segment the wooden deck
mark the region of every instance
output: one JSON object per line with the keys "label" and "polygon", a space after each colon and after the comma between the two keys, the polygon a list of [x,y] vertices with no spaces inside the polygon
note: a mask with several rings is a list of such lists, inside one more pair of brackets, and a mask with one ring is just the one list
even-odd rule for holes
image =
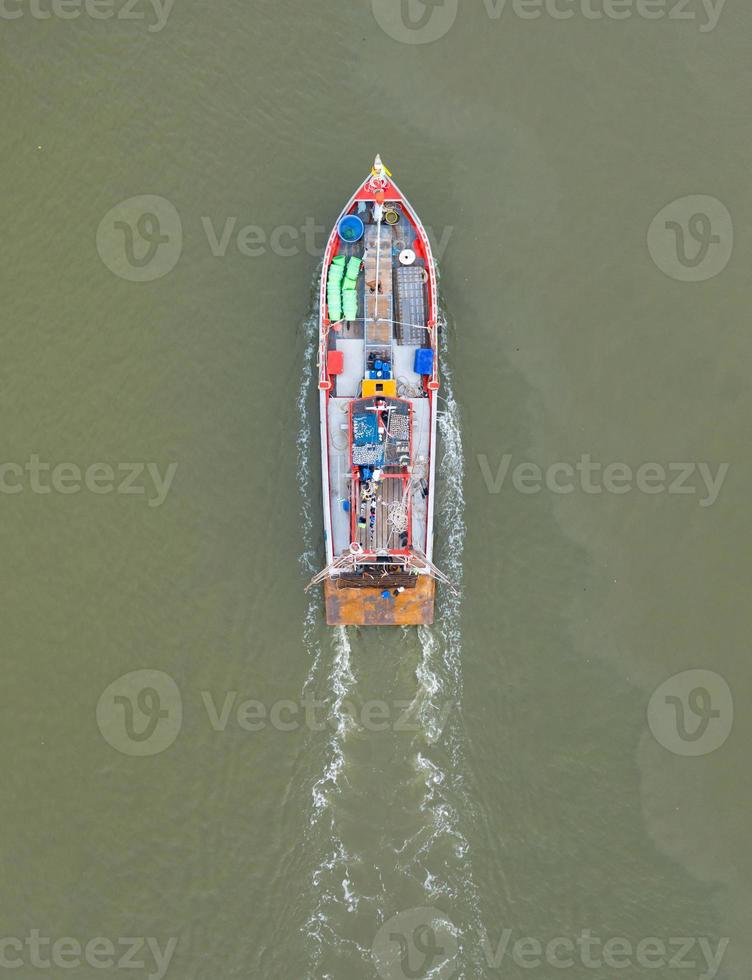
{"label": "wooden deck", "polygon": [[382,224],[379,237],[379,230],[377,226],[371,225],[366,228],[366,245],[364,257],[365,307],[365,315],[367,323],[366,345],[391,344],[392,336],[391,323],[374,322],[380,320],[391,321],[393,313],[393,261],[392,252],[393,232],[391,227]]}
{"label": "wooden deck", "polygon": [[[375,515],[376,519],[375,525],[372,529],[370,524],[365,528],[356,528],[355,540],[366,550],[381,550],[400,547],[400,535],[389,522],[388,515],[390,506],[400,504],[403,498],[404,490],[402,479],[388,477],[380,481]],[[360,492],[362,486],[358,482],[356,489],[355,514],[359,513],[361,501]],[[368,508],[366,517],[370,519],[370,508]],[[413,505],[408,497],[408,507]]]}
{"label": "wooden deck", "polygon": [[328,579],[323,582],[327,624],[332,626],[337,625],[432,625],[434,616],[435,580],[427,575],[419,575],[414,587],[388,599],[381,598],[382,588],[340,588],[337,579]]}

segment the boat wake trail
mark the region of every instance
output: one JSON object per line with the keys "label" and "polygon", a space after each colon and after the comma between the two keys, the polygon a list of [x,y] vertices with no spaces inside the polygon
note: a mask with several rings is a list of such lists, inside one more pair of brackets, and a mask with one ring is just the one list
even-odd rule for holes
{"label": "boat wake trail", "polygon": [[[315,498],[314,489],[314,480],[311,469],[311,456],[313,441],[313,428],[312,419],[315,414],[314,366],[318,337],[318,305],[316,304],[302,325],[303,343],[304,347],[301,378],[296,401],[296,413],[299,424],[296,440],[301,493],[300,522],[304,548],[298,559],[303,573],[312,576],[317,570],[317,546],[314,530],[311,500]],[[321,651],[317,636],[320,605],[319,595],[312,589],[308,594],[308,601],[303,626],[303,644],[312,656],[312,664],[306,685],[310,684],[317,671],[321,657]],[[320,267],[315,274],[311,290],[316,296],[316,282],[320,274]]]}
{"label": "boat wake trail", "polygon": [[[296,400],[296,409],[299,426],[296,438],[296,446],[299,463],[299,468],[304,484],[302,488],[300,514],[304,548],[299,560],[303,571],[312,573],[315,569],[317,548],[313,531],[313,520],[311,504],[311,498],[313,491],[313,480],[311,474],[311,451],[313,436],[312,416],[315,412],[314,370],[316,362],[316,351],[318,339],[318,309],[316,306],[302,324],[303,344],[303,364],[299,388]],[[316,273],[317,278],[320,274],[320,269]]]}
{"label": "boat wake trail", "polygon": [[339,627],[333,631],[331,645],[332,654],[328,682],[332,698],[329,713],[329,735],[323,760],[323,772],[312,786],[309,831],[306,839],[314,854],[321,855],[310,876],[313,907],[304,928],[309,945],[309,980],[324,980],[331,975],[321,965],[332,953],[338,958],[346,951],[361,960],[366,952],[358,943],[348,939],[338,925],[343,915],[349,916],[357,912],[361,898],[352,880],[350,868],[360,863],[361,856],[343,841],[338,825],[339,802],[346,779],[346,741],[349,734],[356,726],[345,705],[356,684],[351,665],[351,647],[346,627]]}
{"label": "boat wake trail", "polygon": [[[478,941],[481,924],[478,893],[473,877],[466,831],[472,819],[472,805],[463,784],[466,766],[462,728],[462,645],[459,596],[440,588],[435,626],[371,631],[324,627],[320,592],[311,591],[303,625],[303,642],[311,660],[302,696],[325,706],[326,722],[310,730],[298,773],[300,800],[306,811],[304,836],[305,868],[303,931],[306,945],[306,980],[338,980],[342,977],[375,975],[372,947],[380,927],[395,914],[430,905],[454,923],[459,950],[457,979],[484,977]],[[440,330],[443,371],[440,453],[437,462],[437,563],[458,585],[462,582],[464,529],[463,452],[459,414],[446,361],[446,322]],[[320,534],[311,500],[317,498],[310,462],[317,434],[315,376],[318,325],[316,313],[304,323],[304,363],[297,403],[300,425],[297,441],[301,473],[303,548],[299,563],[307,575],[320,568]],[[365,706],[377,700],[391,710],[389,725],[377,727],[367,724]]]}
{"label": "boat wake trail", "polygon": [[[323,748],[322,733],[314,730],[310,733],[307,771],[302,779],[310,789],[305,847],[317,858],[309,880],[313,907],[305,923],[304,931],[310,945],[309,978],[319,980],[325,977],[320,966],[324,949],[340,940],[330,926],[331,911],[343,906],[349,912],[356,911],[358,900],[348,876],[347,866],[357,858],[348,851],[337,833],[334,808],[342,787],[345,765],[345,740],[354,723],[345,703],[356,684],[351,665],[351,647],[346,627],[321,632],[322,604],[319,590],[311,590],[303,624],[303,644],[310,657],[309,671],[303,687],[303,701],[317,704],[327,709]],[[301,477],[301,523],[304,547],[299,559],[304,574],[312,575],[320,566],[318,523],[314,526],[315,478],[312,474],[311,458],[315,435],[316,400],[315,369],[318,338],[318,282],[322,271],[319,267],[313,281],[314,308],[303,324],[303,364],[296,404],[299,427],[296,441]]]}
{"label": "boat wake trail", "polygon": [[[430,867],[434,862],[431,850],[449,849],[441,871],[428,872],[425,882],[428,900],[436,900],[456,928],[459,950],[457,978],[483,976],[483,965],[478,939],[483,930],[478,890],[474,880],[468,844],[463,828],[472,820],[473,807],[463,783],[466,764],[461,720],[463,679],[462,670],[461,594],[445,589],[437,605],[437,617],[433,627],[417,627],[421,658],[415,672],[419,682],[420,716],[426,744],[417,753],[415,763],[425,782],[421,809],[432,821],[434,832],[417,854]],[[440,351],[442,371],[443,410],[439,413],[440,451],[437,468],[437,563],[459,588],[462,582],[465,527],[464,460],[459,412],[454,393],[452,371],[447,365],[448,325],[443,313],[439,321]]]}

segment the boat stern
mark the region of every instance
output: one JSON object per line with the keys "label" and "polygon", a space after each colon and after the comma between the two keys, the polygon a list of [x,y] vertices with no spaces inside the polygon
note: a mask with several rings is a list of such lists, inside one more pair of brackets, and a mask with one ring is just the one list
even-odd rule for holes
{"label": "boat stern", "polygon": [[429,575],[413,576],[414,583],[401,589],[355,586],[344,577],[327,578],[324,583],[324,594],[327,624],[331,626],[344,625],[372,626],[417,625],[432,625],[434,616],[435,580]]}

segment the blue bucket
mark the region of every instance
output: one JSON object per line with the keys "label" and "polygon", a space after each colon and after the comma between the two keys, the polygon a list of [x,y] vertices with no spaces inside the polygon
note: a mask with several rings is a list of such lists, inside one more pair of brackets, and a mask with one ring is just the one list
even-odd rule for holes
{"label": "blue bucket", "polygon": [[338,233],[341,240],[347,243],[353,243],[359,241],[363,235],[364,231],[364,225],[362,220],[356,215],[348,215],[340,220],[338,227]]}

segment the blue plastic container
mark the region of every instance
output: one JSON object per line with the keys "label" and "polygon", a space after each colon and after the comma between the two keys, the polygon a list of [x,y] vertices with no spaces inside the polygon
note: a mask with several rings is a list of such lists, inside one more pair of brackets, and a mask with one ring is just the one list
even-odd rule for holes
{"label": "blue plastic container", "polygon": [[341,240],[347,243],[353,243],[358,241],[362,238],[364,231],[364,222],[356,215],[348,215],[340,220],[338,227],[338,233]]}
{"label": "blue plastic container", "polygon": [[415,353],[414,370],[416,374],[427,376],[433,374],[434,353],[431,348],[418,348]]}

